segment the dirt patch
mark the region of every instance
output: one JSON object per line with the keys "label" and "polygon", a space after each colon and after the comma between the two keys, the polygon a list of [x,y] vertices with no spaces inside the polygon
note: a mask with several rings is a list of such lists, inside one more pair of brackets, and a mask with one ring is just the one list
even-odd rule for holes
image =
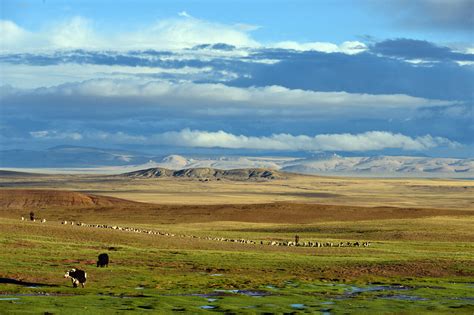
{"label": "dirt patch", "polygon": [[102,196],[91,195],[72,191],[50,190],[22,189],[0,189],[0,207],[6,209],[38,209],[64,207],[71,208],[104,207],[104,206],[108,207],[120,205],[126,205],[135,204],[135,202],[130,201],[117,198]]}
{"label": "dirt patch", "polygon": [[62,263],[71,265],[72,264],[92,265],[95,265],[96,263],[96,261],[94,260],[77,260],[69,259],[65,259],[60,261],[62,262]]}

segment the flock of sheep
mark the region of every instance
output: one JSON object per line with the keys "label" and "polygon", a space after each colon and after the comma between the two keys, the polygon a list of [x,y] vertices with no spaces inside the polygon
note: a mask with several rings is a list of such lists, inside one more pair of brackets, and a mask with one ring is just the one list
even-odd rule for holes
{"label": "flock of sheep", "polygon": [[[124,227],[115,225],[97,224],[88,224],[80,222],[75,223],[74,221],[62,221],[61,224],[66,225],[70,225],[84,227],[110,229],[129,232],[141,233],[173,237],[191,238],[216,241],[258,245],[281,246],[285,246],[290,247],[294,246],[301,247],[367,247],[371,246],[371,242],[362,242],[358,241],[352,242],[348,241],[344,242],[336,242],[300,241],[298,236],[295,236],[295,241],[259,241],[244,239],[233,239],[221,237],[211,237],[209,236],[205,237],[190,235],[186,235],[182,234],[178,235],[170,233],[130,227]],[[47,219],[41,219],[40,223],[45,223]],[[35,222],[37,220],[32,217],[31,221]],[[25,217],[21,217],[21,221],[25,221]]]}
{"label": "flock of sheep", "polygon": [[63,225],[74,225],[82,227],[96,228],[109,229],[129,232],[140,233],[173,237],[190,238],[226,242],[246,244],[278,246],[285,246],[292,247],[290,246],[307,247],[368,247],[372,244],[369,242],[362,242],[358,241],[352,242],[347,241],[345,242],[330,242],[304,241],[300,242],[298,237],[296,235],[295,241],[258,241],[246,239],[235,239],[220,237],[213,237],[209,236],[205,237],[190,235],[178,234],[180,235],[152,230],[120,226],[116,225],[96,224],[89,224],[78,222],[76,223],[72,221],[61,221]]}

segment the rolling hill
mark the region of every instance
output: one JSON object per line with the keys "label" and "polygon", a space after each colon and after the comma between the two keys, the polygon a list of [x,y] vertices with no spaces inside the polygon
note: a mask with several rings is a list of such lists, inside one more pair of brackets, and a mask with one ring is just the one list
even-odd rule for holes
{"label": "rolling hill", "polygon": [[238,180],[242,181],[249,180],[268,180],[281,178],[285,177],[279,172],[274,170],[254,168],[242,169],[236,169],[226,170],[210,168],[191,168],[179,170],[172,170],[164,168],[150,168],[148,169],[136,171],[123,174],[123,176],[134,178],[190,178],[194,179],[217,180],[223,179],[230,180]]}
{"label": "rolling hill", "polygon": [[136,204],[136,202],[105,196],[100,196],[71,191],[52,190],[14,189],[0,189],[0,209],[34,209],[57,208],[89,208],[100,207],[123,206]]}

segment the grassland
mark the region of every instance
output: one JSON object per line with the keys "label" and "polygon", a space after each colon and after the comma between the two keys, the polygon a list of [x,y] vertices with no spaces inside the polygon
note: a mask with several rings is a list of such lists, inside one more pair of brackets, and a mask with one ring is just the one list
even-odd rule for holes
{"label": "grassland", "polygon": [[[137,312],[144,313],[317,313],[474,313],[474,232],[473,183],[468,181],[397,179],[364,179],[293,176],[285,180],[265,182],[201,182],[193,180],[133,180],[114,177],[79,176],[10,177],[0,179],[4,201],[17,189],[39,189],[66,190],[138,201],[105,203],[81,206],[54,204],[54,198],[46,198],[36,204],[30,199],[27,208],[10,203],[2,203],[0,214],[0,313],[104,314]],[[333,247],[315,248],[274,246],[205,240],[205,236],[250,239],[258,241],[291,241],[297,233],[302,241],[315,240],[326,242],[352,241],[371,241],[371,247]],[[197,238],[156,235],[59,224],[63,220],[105,224],[117,224],[166,232],[176,235],[193,235]],[[73,289],[69,281],[62,278],[64,271],[72,267],[84,268],[90,277],[85,289]],[[95,268],[95,258],[102,252],[108,252],[112,260],[109,268]],[[46,223],[20,221],[32,208],[38,216],[48,219]]]}

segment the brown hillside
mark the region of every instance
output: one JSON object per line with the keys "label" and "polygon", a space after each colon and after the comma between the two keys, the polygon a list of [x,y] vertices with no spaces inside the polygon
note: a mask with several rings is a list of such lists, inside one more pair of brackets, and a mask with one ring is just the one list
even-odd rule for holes
{"label": "brown hillside", "polygon": [[134,204],[134,202],[117,198],[102,196],[90,195],[82,193],[71,191],[45,190],[9,189],[2,189],[0,192],[0,208],[13,209],[36,208],[46,208],[69,207],[80,208],[105,207],[121,205]]}

